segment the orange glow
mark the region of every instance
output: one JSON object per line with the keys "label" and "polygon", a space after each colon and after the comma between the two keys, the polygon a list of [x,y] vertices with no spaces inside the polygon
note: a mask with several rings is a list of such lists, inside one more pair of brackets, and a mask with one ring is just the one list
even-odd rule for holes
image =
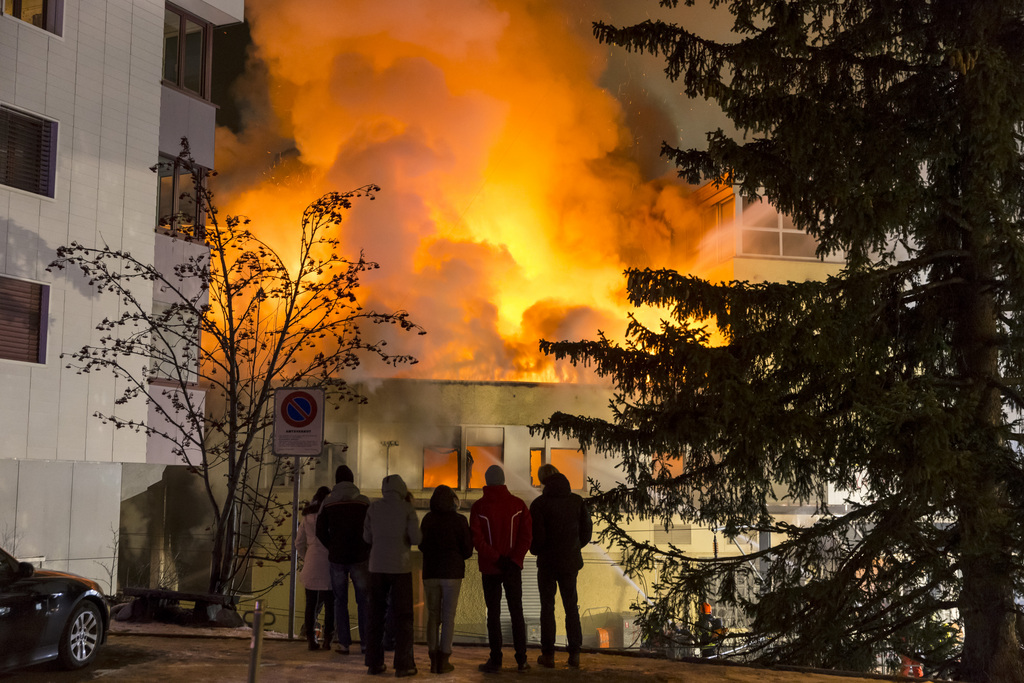
{"label": "orange glow", "polygon": [[685,457],[681,455],[677,457],[669,457],[660,453],[654,458],[655,464],[653,472],[656,477],[663,474],[670,477],[677,477],[683,474],[685,467]]}
{"label": "orange glow", "polygon": [[575,449],[551,448],[550,461],[568,480],[572,489],[581,490],[586,487],[585,474],[585,456],[582,450]]}
{"label": "orange glow", "polygon": [[454,448],[425,448],[423,456],[423,489],[434,488],[440,485],[445,485],[455,489],[459,489],[459,450]]}
{"label": "orange glow", "polygon": [[535,488],[540,488],[541,484],[537,475],[538,470],[543,463],[543,459],[544,449],[530,449],[530,470],[531,486]]}
{"label": "orange glow", "polygon": [[469,446],[467,450],[472,462],[468,465],[469,473],[469,489],[481,489],[485,484],[485,473],[488,468],[493,465],[503,466],[503,446]]}
{"label": "orange glow", "polygon": [[[600,329],[614,339],[623,337],[628,309],[622,271],[628,267],[687,267],[694,257],[685,235],[700,224],[698,214],[675,177],[649,180],[640,169],[621,103],[599,84],[610,50],[596,42],[573,2],[524,2],[520,0],[311,0],[299,6],[270,0],[248,0],[245,7],[252,27],[254,68],[245,78],[245,128],[239,134],[219,130],[217,199],[228,213],[252,216],[252,230],[281,250],[290,247],[302,209],[322,193],[375,183],[384,188],[376,201],[358,203],[341,227],[345,254],[365,253],[382,268],[364,280],[360,295],[367,309],[406,309],[429,334],[389,336],[390,351],[415,355],[420,365],[400,369],[405,376],[451,379],[559,381],[579,379],[580,370],[539,355],[537,339],[593,339]],[[374,365],[361,371],[379,376],[384,368]]]}

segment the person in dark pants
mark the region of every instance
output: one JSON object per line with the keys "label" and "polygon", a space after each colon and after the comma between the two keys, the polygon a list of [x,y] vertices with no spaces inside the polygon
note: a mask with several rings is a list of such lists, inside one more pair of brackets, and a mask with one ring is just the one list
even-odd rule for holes
{"label": "person in dark pants", "polygon": [[555,667],[555,590],[560,594],[565,614],[565,622],[568,650],[568,666],[575,668],[580,667],[580,652],[582,645],[582,632],[578,606],[577,575],[583,564],[581,549],[590,542],[592,534],[592,521],[584,499],[571,491],[568,479],[551,465],[544,465],[538,472],[538,478],[544,486],[543,492],[530,506],[533,533],[530,551],[537,557],[537,572],[538,588],[541,604],[541,655],[537,658],[540,665],[549,668]]}
{"label": "person in dark pants", "polygon": [[370,607],[369,630],[365,661],[369,675],[383,674],[387,669],[384,663],[384,633],[389,598],[395,622],[395,648],[393,662],[396,677],[414,676],[417,672],[413,651],[413,592],[411,546],[421,541],[418,519],[405,483],[399,475],[389,475],[382,480],[382,498],[370,505],[365,520],[363,538],[370,546],[369,566],[370,578]]}
{"label": "person in dark pants", "polygon": [[430,499],[430,511],[424,517],[421,524],[422,575],[427,608],[427,622],[426,637],[431,663],[431,673],[449,673],[455,669],[450,660],[454,633],[455,615],[465,571],[465,560],[472,556],[473,548],[472,535],[466,518],[458,512],[459,498],[449,486],[438,485]]}
{"label": "person in dark pants", "polygon": [[303,562],[299,577],[305,589],[305,598],[304,627],[309,650],[317,650],[322,648],[317,641],[316,624],[321,605],[324,605],[323,649],[329,649],[335,627],[334,600],[330,579],[328,550],[316,537],[316,524],[323,500],[329,495],[330,489],[322,485],[315,493],[309,504],[302,511],[302,518],[298,527],[295,543],[296,552]]}
{"label": "person in dark pants", "polygon": [[364,652],[367,640],[366,623],[368,608],[368,568],[369,546],[363,539],[363,529],[369,501],[353,483],[354,477],[350,468],[341,464],[335,471],[336,485],[323,503],[316,521],[316,536],[328,550],[330,581],[334,598],[334,611],[339,653],[348,655],[352,643],[348,605],[349,592],[348,585],[350,579],[353,584],[357,606],[357,621],[360,644]]}
{"label": "person in dark pants", "polygon": [[487,614],[487,624],[490,658],[478,668],[485,673],[496,673],[502,669],[502,632],[500,618],[500,603],[503,589],[511,620],[516,662],[520,672],[529,671],[526,652],[526,631],[522,600],[522,569],[524,558],[530,546],[532,533],[530,512],[524,501],[510,493],[505,485],[504,473],[500,466],[494,465],[486,470],[482,497],[471,507],[470,524],[478,557]]}

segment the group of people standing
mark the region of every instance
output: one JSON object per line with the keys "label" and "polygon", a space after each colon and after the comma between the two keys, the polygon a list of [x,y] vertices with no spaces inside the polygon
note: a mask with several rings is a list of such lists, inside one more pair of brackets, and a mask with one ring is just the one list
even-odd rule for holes
{"label": "group of people standing", "polygon": [[339,653],[348,654],[353,646],[349,627],[348,582],[354,584],[359,640],[369,674],[384,674],[385,630],[393,631],[395,676],[402,677],[418,674],[413,653],[413,612],[412,545],[422,552],[422,574],[427,614],[427,642],[432,674],[455,670],[450,661],[456,613],[466,562],[476,549],[486,605],[489,657],[478,669],[491,674],[502,670],[501,600],[503,593],[512,623],[513,646],[518,671],[529,671],[522,599],[522,568],[527,551],[537,556],[537,579],[541,605],[541,651],[537,664],[551,668],[555,667],[555,594],[560,593],[565,613],[569,667],[579,667],[582,636],[576,586],[577,575],[583,564],[581,549],[591,541],[592,524],[585,500],[572,492],[568,479],[550,464],[542,465],[537,473],[544,490],[530,506],[507,490],[503,469],[496,464],[486,470],[482,497],[472,505],[469,522],[459,511],[459,497],[448,485],[434,488],[429,511],[419,523],[407,486],[398,474],[383,478],[381,499],[372,503],[356,488],[350,467],[338,466],[334,490],[321,486],[306,509],[296,540],[296,549],[305,560],[300,576],[306,591],[306,632],[310,650],[319,648],[313,626],[320,604],[325,605],[324,648],[328,648],[336,633]]}

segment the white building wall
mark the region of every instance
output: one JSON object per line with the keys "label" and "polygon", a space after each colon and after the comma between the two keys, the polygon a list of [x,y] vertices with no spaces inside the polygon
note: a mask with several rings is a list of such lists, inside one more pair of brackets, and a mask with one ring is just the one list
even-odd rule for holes
{"label": "white building wall", "polygon": [[[56,168],[53,199],[0,185],[0,274],[50,285],[45,364],[0,361],[0,545],[47,568],[73,571],[99,580],[108,589],[115,562],[111,546],[119,523],[122,462],[145,462],[147,436],[127,430],[116,430],[92,416],[96,411],[117,411],[118,415],[146,418],[144,402],[115,408],[114,401],[122,388],[108,373],[78,375],[61,357],[99,339],[95,327],[102,318],[119,314],[119,302],[98,295],[74,274],[46,271],[58,247],[75,241],[92,246],[106,245],[152,258],[157,181],[151,168],[158,156],[164,2],[160,0],[65,0],[62,35],[55,35],[8,16],[0,16],[0,103],[57,122]],[[138,292],[147,304],[152,289]]]}
{"label": "white building wall", "polygon": [[[58,247],[73,241],[96,246],[105,244],[143,254],[153,254],[156,181],[149,168],[156,160],[159,133],[161,44],[164,4],[158,0],[88,0],[65,3],[63,36],[57,36],[10,17],[0,15],[0,63],[14,65],[0,76],[0,103],[57,121],[57,166],[53,199],[0,186],[0,273],[50,284],[49,325],[45,366],[0,360],[0,384],[8,389],[0,404],[0,433],[9,434],[0,458],[113,462],[145,460],[145,435],[115,431],[90,416],[96,411],[111,411],[118,387],[112,377],[100,374],[81,376],[65,368],[60,356],[97,340],[96,325],[104,316],[118,315],[117,301],[101,300],[72,274],[45,272]],[[145,405],[139,404],[117,409],[119,414],[145,417]],[[139,293],[147,301],[149,292]]]}

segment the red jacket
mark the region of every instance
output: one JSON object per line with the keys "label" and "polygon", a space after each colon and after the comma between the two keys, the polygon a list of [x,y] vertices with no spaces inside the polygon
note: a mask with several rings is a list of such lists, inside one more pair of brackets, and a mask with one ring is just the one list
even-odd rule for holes
{"label": "red jacket", "polygon": [[521,569],[524,558],[530,547],[532,538],[532,522],[528,507],[524,501],[510,493],[504,485],[484,486],[482,498],[475,502],[471,509],[470,522],[474,545],[478,553],[479,568],[482,574],[500,574],[497,562],[501,556],[509,556]]}

